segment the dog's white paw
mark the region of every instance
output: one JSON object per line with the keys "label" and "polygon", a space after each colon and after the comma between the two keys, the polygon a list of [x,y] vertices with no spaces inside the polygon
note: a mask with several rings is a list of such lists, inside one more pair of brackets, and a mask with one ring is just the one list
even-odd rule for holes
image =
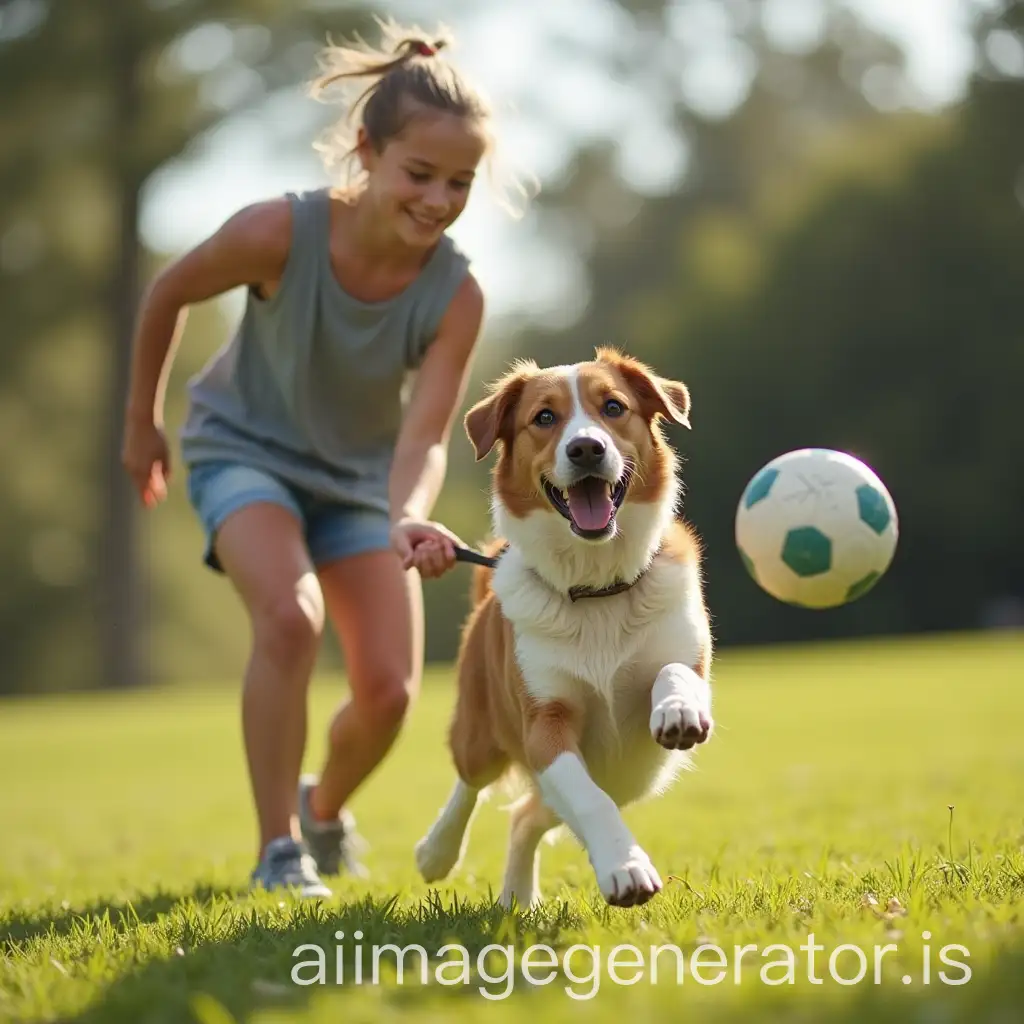
{"label": "dog's white paw", "polygon": [[415,858],[419,872],[425,881],[429,883],[447,877],[458,865],[460,858],[460,844],[449,840],[443,833],[436,835],[432,832],[418,842],[415,847]]}
{"label": "dog's white paw", "polygon": [[665,748],[672,750],[686,750],[707,740],[713,727],[713,722],[709,713],[696,707],[681,696],[673,695],[664,699],[653,709],[650,720],[650,731],[655,741]]}
{"label": "dog's white paw", "polygon": [[540,892],[530,887],[524,889],[504,887],[502,891],[498,900],[499,905],[505,909],[510,910],[514,902],[518,910],[523,911],[535,909],[544,902]]}
{"label": "dog's white paw", "polygon": [[609,905],[620,907],[638,906],[647,902],[662,889],[663,883],[645,851],[638,846],[633,846],[626,857],[619,863],[596,872],[599,886],[603,896]]}

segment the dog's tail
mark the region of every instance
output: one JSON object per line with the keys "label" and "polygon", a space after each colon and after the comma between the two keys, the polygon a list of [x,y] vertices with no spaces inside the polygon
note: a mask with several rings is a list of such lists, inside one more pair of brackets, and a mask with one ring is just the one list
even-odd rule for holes
{"label": "dog's tail", "polygon": [[[492,574],[493,570],[489,567],[477,565],[473,569],[471,588],[471,606],[475,608],[483,602],[489,594]],[[500,538],[495,538],[480,546],[481,552],[489,557],[495,556],[505,545],[505,541]]]}

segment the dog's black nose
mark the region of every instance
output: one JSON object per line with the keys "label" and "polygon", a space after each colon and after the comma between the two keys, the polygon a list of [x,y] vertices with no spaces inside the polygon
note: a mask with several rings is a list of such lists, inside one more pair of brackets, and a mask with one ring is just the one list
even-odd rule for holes
{"label": "dog's black nose", "polygon": [[582,437],[571,440],[566,451],[571,463],[581,467],[592,467],[601,461],[605,454],[606,448],[604,443],[600,439],[589,437]]}

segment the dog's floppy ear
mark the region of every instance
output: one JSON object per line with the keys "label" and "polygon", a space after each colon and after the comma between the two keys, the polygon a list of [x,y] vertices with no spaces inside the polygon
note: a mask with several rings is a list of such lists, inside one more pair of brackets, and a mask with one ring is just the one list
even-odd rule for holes
{"label": "dog's floppy ear", "polygon": [[499,438],[507,438],[511,436],[512,417],[526,381],[529,367],[520,366],[495,383],[489,396],[476,403],[467,413],[464,419],[464,427],[474,448],[476,461],[483,459],[491,450]]}
{"label": "dog's floppy ear", "polygon": [[691,401],[688,389],[684,383],[660,377],[644,364],[613,349],[604,348],[597,351],[598,360],[613,365],[623,376],[631,389],[640,401],[643,413],[649,420],[658,414],[689,429]]}

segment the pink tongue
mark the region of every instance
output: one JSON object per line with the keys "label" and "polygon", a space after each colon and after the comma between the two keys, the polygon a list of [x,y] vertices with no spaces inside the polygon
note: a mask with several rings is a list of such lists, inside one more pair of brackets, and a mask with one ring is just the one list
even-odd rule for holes
{"label": "pink tongue", "polygon": [[613,505],[610,494],[610,487],[606,482],[593,478],[588,478],[569,488],[567,496],[570,513],[577,527],[584,530],[603,530],[608,526],[613,514]]}

